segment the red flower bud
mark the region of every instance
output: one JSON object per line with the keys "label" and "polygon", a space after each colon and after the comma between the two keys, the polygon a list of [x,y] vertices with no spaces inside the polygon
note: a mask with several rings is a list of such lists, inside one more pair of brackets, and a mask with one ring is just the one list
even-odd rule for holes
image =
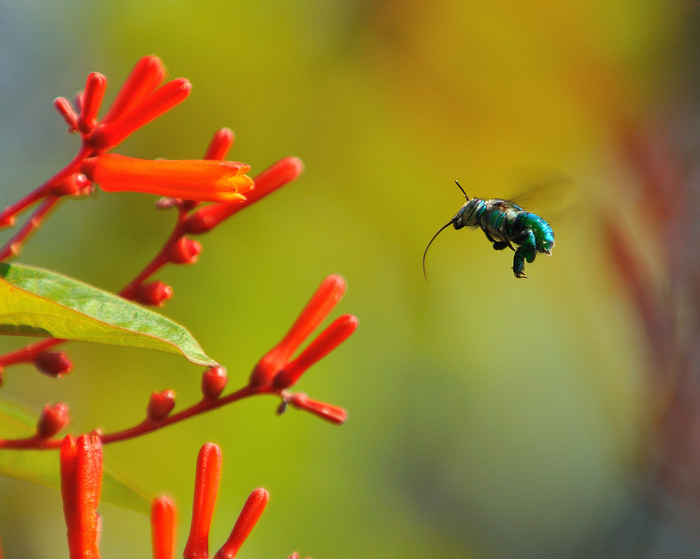
{"label": "red flower bud", "polygon": [[176,528],[176,514],[175,505],[169,497],[164,495],[153,500],[151,511],[151,526],[153,555],[154,559],[173,559],[174,555]]}
{"label": "red flower bud", "polygon": [[47,403],[43,409],[37,424],[37,437],[44,439],[48,439],[52,437],[62,430],[70,422],[69,411],[69,406],[65,403],[59,402],[51,405]]}
{"label": "red flower bud", "polygon": [[349,337],[356,330],[358,323],[357,317],[350,315],[343,315],[337,319],[322,332],[297,358],[286,365],[275,377],[273,381],[273,386],[278,389],[284,389],[293,386],[307,369],[324,357]]}
{"label": "red flower bud", "polygon": [[203,159],[212,160],[224,160],[234,141],[234,133],[230,128],[224,127],[219,130],[214,134]]}
{"label": "red flower bud", "polygon": [[82,134],[87,134],[93,130],[97,121],[97,115],[106,89],[107,81],[105,76],[96,72],[94,72],[88,75],[82,101],[81,113],[78,119],[78,128]]}
{"label": "red flower bud", "polygon": [[200,450],[197,463],[191,525],[188,539],[183,554],[184,559],[203,559],[209,557],[208,548],[208,536],[219,484],[221,465],[221,450],[216,444],[207,443]]}
{"label": "red flower bud", "polygon": [[205,398],[213,400],[217,399],[223,391],[228,381],[226,368],[221,366],[208,368],[203,374],[202,379],[202,392]]}
{"label": "red flower bud", "polygon": [[71,104],[65,97],[57,97],[53,103],[55,108],[64,119],[68,126],[68,131],[73,132],[77,130],[77,126],[78,116]]}
{"label": "red flower bud", "polygon": [[245,199],[235,204],[213,204],[197,209],[190,214],[184,224],[185,230],[191,234],[202,233],[210,230],[229,217],[252,204],[298,177],[303,171],[303,164],[300,159],[293,157],[287,157],[275,163],[254,178],[254,189],[246,193]]}
{"label": "red flower bud", "polygon": [[172,390],[166,390],[162,392],[152,392],[147,408],[147,417],[153,421],[161,421],[167,417],[175,406],[175,399],[176,393]]}
{"label": "red flower bud", "polygon": [[99,559],[98,541],[99,525],[97,513],[102,477],[102,449],[99,437],[94,434],[80,436],[76,439],[69,435],[63,439],[60,450],[61,491],[68,538],[69,555],[71,559]]}
{"label": "red flower bud", "polygon": [[134,295],[134,300],[145,305],[163,306],[166,300],[170,299],[172,296],[174,291],[172,287],[159,280],[158,280],[147,283],[140,284],[137,288]]}
{"label": "red flower bud", "polygon": [[263,513],[269,499],[269,494],[264,488],[258,488],[251,493],[243,507],[228,539],[225,543],[215,555],[213,559],[235,559],[240,548],[249,535]]}
{"label": "red flower bud", "polygon": [[45,351],[36,355],[33,362],[34,366],[41,372],[49,376],[55,377],[59,378],[69,373],[72,369],[72,363],[65,353],[66,352],[55,352]]}
{"label": "red flower bud", "polygon": [[341,276],[335,275],[329,275],[322,283],[307,304],[284,338],[258,362],[251,375],[249,382],[250,386],[267,386],[286,364],[290,357],[299,346],[324,319],[342,297],[346,286],[345,280]]}
{"label": "red flower bud", "polygon": [[145,56],[138,61],[124,82],[102,122],[107,123],[117,119],[137,105],[143,98],[152,93],[165,77],[165,69],[160,59],[155,56]]}
{"label": "red flower bud", "polygon": [[141,100],[131,109],[114,120],[103,123],[97,126],[87,138],[86,143],[96,151],[102,152],[117,145],[132,133],[143,126],[169,110],[181,102],[189,95],[191,88],[190,82],[183,78],[170,81]]}
{"label": "red flower bud", "polygon": [[184,237],[182,237],[169,248],[166,255],[170,262],[177,264],[192,264],[196,262],[202,249],[201,243]]}
{"label": "red flower bud", "polygon": [[289,399],[289,403],[296,408],[305,410],[332,423],[340,425],[344,423],[347,419],[347,411],[342,408],[321,402],[316,401],[309,398],[303,393],[293,393]]}

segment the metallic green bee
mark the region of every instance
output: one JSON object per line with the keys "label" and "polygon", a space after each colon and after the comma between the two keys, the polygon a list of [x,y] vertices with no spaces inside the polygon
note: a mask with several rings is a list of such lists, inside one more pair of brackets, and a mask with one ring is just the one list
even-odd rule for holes
{"label": "metallic green bee", "polygon": [[513,202],[500,199],[489,199],[469,198],[459,182],[455,181],[467,200],[455,216],[435,233],[425,250],[423,257],[423,271],[426,276],[425,260],[429,247],[438,235],[451,224],[456,230],[466,226],[481,228],[495,250],[502,250],[509,246],[514,252],[513,271],[516,278],[528,278],[524,273],[525,262],[532,263],[539,252],[550,255],[555,243],[552,228],[544,219],[533,213],[524,210]]}

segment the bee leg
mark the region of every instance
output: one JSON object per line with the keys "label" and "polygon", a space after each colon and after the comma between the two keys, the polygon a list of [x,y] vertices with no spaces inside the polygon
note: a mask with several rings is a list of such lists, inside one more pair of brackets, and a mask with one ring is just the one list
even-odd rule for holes
{"label": "bee leg", "polygon": [[513,262],[513,271],[516,278],[520,278],[527,279],[527,276],[523,273],[525,262],[523,257],[516,253]]}
{"label": "bee leg", "polygon": [[528,230],[520,235],[513,241],[520,245],[515,252],[513,264],[513,269],[515,277],[520,278],[528,278],[524,273],[525,262],[531,263],[535,260],[536,254],[536,248],[535,237],[532,231]]}
{"label": "bee leg", "polygon": [[494,249],[499,251],[504,249],[509,246],[513,248],[510,242],[502,241],[498,241],[493,238],[485,229],[484,232],[487,238],[493,245]]}

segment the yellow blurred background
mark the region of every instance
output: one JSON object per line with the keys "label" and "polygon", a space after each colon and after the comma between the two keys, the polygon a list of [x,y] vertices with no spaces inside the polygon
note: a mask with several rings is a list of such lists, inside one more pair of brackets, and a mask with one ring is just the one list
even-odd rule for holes
{"label": "yellow blurred background", "polygon": [[[80,90],[90,70],[107,75],[109,101],[134,63],[145,54],[159,54],[172,77],[188,77],[194,88],[188,101],[128,139],[117,151],[133,157],[200,158],[216,128],[230,126],[238,138],[229,158],[250,164],[256,173],[280,157],[296,155],[306,163],[302,177],[201,238],[205,249],[195,267],[170,267],[156,276],[176,289],[163,313],[188,327],[208,353],[228,367],[230,390],[243,385],[255,361],[279,340],[318,284],[331,272],[347,278],[348,293],[332,316],[350,312],[361,319],[357,334],[308,372],[297,387],[312,397],[348,408],[350,421],[338,428],[294,409],[277,418],[273,398],[253,398],[139,439],[106,447],[104,460],[154,493],[167,492],[179,503],[181,550],[188,530],[196,454],[203,442],[216,441],[223,449],[223,472],[210,549],[224,542],[249,491],[263,485],[272,501],[239,556],[281,558],[295,550],[312,557],[591,557],[604,551],[630,515],[634,474],[648,420],[647,369],[649,357],[639,319],[609,261],[600,228],[601,212],[627,214],[638,186],[622,151],[620,129],[661,118],[682,102],[694,66],[692,35],[699,17],[689,3],[661,1],[390,2],[292,0],[272,5],[255,2],[139,2],[9,2],[0,6],[3,120],[0,125],[1,205],[8,205],[67,163],[77,146],[50,105],[53,98]],[[57,382],[23,366],[6,370],[2,394],[40,408],[47,400],[71,404],[74,434],[99,426],[110,432],[141,421],[150,391],[174,388],[183,407],[198,399],[201,369],[171,355],[72,343],[73,374]],[[94,198],[63,204],[27,246],[17,262],[52,268],[109,290],[118,290],[149,260],[169,233],[174,216],[153,209],[154,196],[98,193]],[[576,204],[550,218],[558,240],[552,256],[527,265],[528,281],[512,278],[512,253],[494,251],[481,232],[446,230],[428,255],[428,284],[422,276],[421,255],[430,237],[465,201],[453,182],[457,178],[471,197],[509,197],[561,173],[573,177],[580,190]],[[0,479],[0,536],[6,557],[68,557],[58,492]],[[148,518],[103,503],[102,557],[147,557],[151,548]],[[0,351],[17,347],[17,340],[0,340]]]}

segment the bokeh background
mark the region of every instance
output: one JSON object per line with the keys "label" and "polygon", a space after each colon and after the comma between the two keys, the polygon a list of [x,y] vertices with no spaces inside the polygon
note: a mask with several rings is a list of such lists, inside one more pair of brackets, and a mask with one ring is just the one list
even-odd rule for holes
{"label": "bokeh background", "polygon": [[[117,151],[134,157],[199,158],[216,128],[230,125],[238,137],[230,157],[260,170],[282,156],[298,155],[307,167],[301,178],[200,239],[205,248],[196,266],[168,268],[157,276],[175,287],[175,296],[162,312],[191,329],[206,351],[228,367],[230,389],[243,385],[256,360],[279,340],[317,285],[329,272],[344,275],[350,287],[336,313],[355,313],[361,321],[356,335],[305,375],[298,389],[349,409],[349,422],[338,428],[295,409],[278,418],[272,398],[254,398],[105,450],[105,462],[154,493],[168,492],[180,505],[180,550],[187,534],[197,450],[207,440],[221,444],[225,462],[210,548],[223,543],[248,492],[261,485],[271,491],[271,502],[240,556],[283,558],[295,550],[312,557],[607,557],[633,549],[645,520],[638,506],[639,471],[643,473],[651,419],[650,349],[628,287],[611,261],[602,222],[611,215],[636,231],[656,283],[666,281],[659,249],[643,234],[654,217],[638,209],[640,177],[631,166],[626,143],[630,130],[668,129],[679,120],[692,129],[698,65],[698,11],[693,3],[657,0],[633,3],[619,0],[496,2],[438,0],[430,2],[305,0],[270,3],[226,1],[6,2],[0,3],[0,205],[10,204],[65,164],[78,146],[50,105],[54,97],[79,91],[90,70],[108,76],[107,102],[140,56],[159,54],[173,77],[188,77],[194,90],[185,103],[128,139]],[[173,356],[128,349],[71,344],[74,373],[58,382],[25,367],[7,369],[1,396],[39,407],[60,399],[72,405],[72,432],[120,429],[141,421],[150,391],[174,388],[181,406],[197,400],[201,369]],[[153,209],[154,196],[99,193],[92,198],[63,204],[27,246],[17,261],[54,269],[116,291],[150,259],[168,234],[174,216]],[[574,179],[578,196],[565,208],[541,213],[552,222],[558,239],[554,254],[525,267],[530,280],[512,278],[512,254],[494,252],[481,232],[446,230],[430,249],[426,284],[420,260],[428,240],[464,203],[455,179],[474,197],[510,197],[561,175]],[[60,499],[56,490],[0,479],[0,534],[5,557],[67,557]],[[142,515],[103,503],[102,557],[146,557],[150,552],[149,520]],[[665,544],[692,551],[692,538],[666,534]],[[0,340],[0,351],[16,347],[21,340]]]}

